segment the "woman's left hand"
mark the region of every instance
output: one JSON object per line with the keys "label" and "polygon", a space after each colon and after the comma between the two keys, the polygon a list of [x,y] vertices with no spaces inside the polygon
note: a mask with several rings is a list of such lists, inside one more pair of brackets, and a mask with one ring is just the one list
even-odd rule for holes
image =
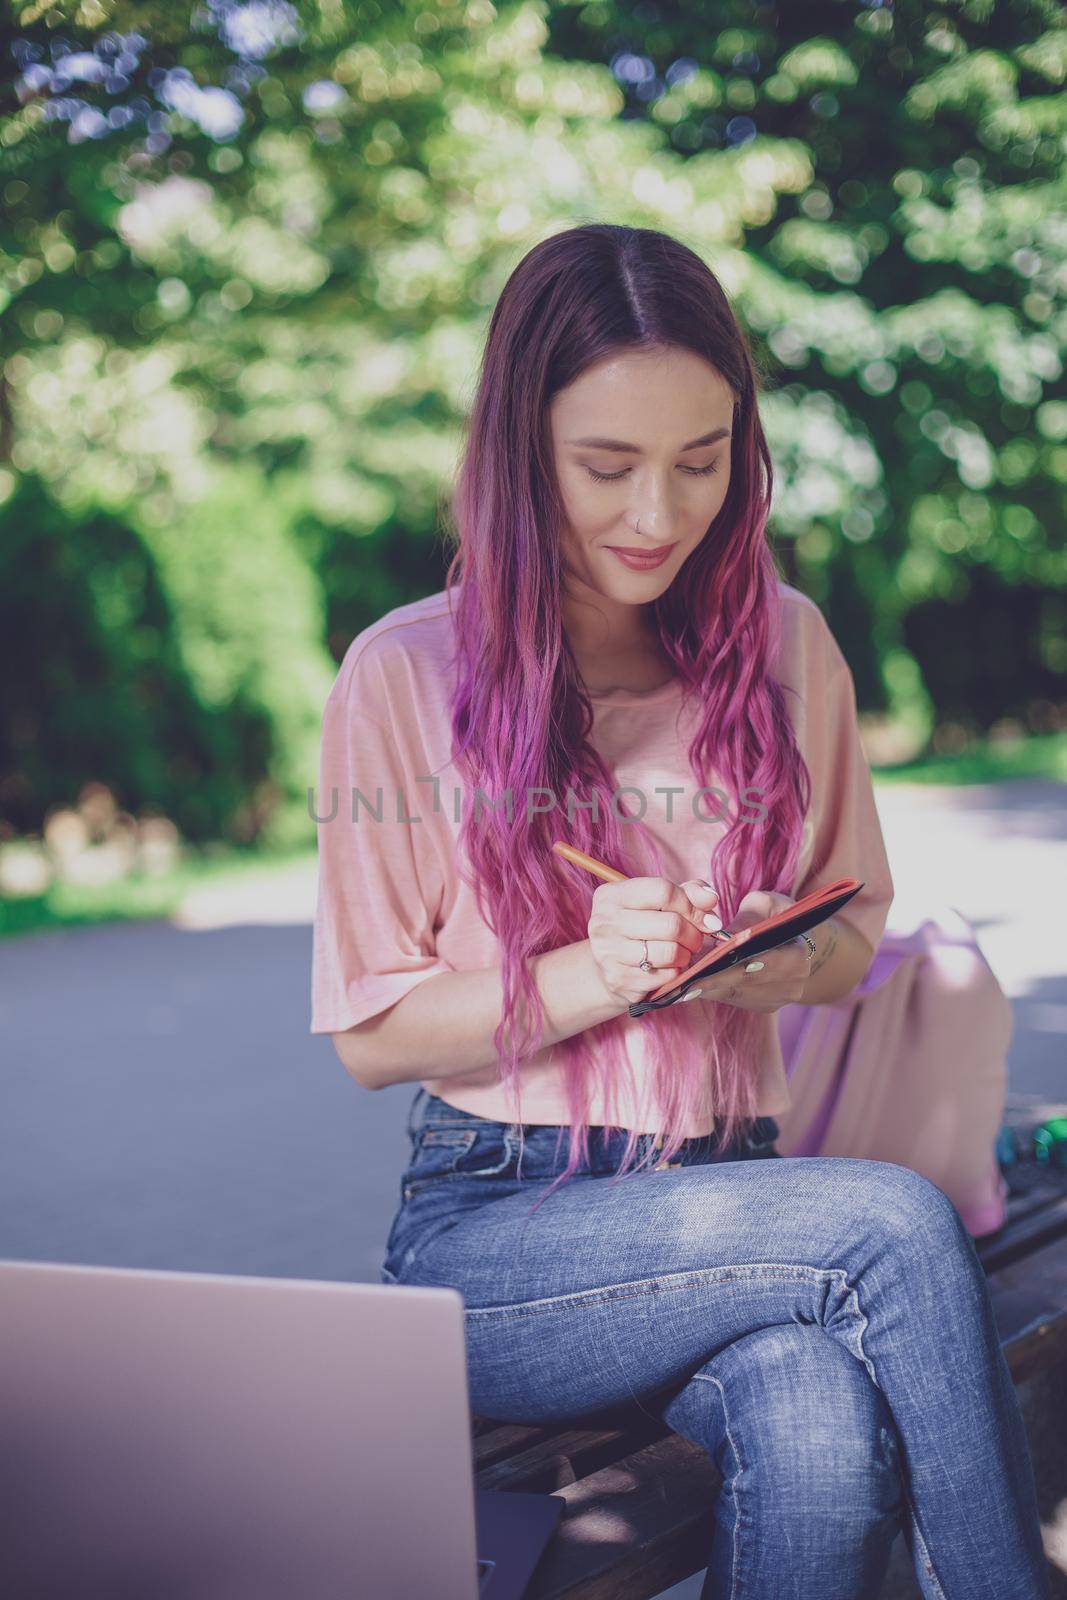
{"label": "woman's left hand", "polygon": [[[733,985],[733,992],[718,998],[719,1003],[730,1003],[747,1010],[773,1012],[800,999],[810,977],[813,958],[804,937],[797,936],[782,945],[749,958],[762,964],[762,969],[754,972],[745,971],[749,961],[741,960],[724,975]],[[730,926],[730,933],[735,934],[798,902],[788,896],[774,891],[750,891],[743,898]],[[816,943],[817,929],[807,935]]]}

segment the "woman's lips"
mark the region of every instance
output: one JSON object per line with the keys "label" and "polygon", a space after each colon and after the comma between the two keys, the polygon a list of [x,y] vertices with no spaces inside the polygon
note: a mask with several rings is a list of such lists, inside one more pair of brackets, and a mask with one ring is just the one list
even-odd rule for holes
{"label": "woman's lips", "polygon": [[675,547],[673,544],[653,553],[622,547],[607,546],[625,565],[635,570],[649,570],[659,567],[669,556]]}

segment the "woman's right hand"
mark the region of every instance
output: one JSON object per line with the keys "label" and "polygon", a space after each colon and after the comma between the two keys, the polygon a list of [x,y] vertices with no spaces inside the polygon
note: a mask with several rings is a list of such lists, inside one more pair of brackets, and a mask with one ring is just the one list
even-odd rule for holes
{"label": "woman's right hand", "polygon": [[[608,993],[628,1005],[640,1001],[693,964],[711,934],[704,921],[706,914],[718,926],[714,911],[718,898],[716,891],[693,880],[681,886],[664,877],[636,877],[597,886],[587,929],[595,966]],[[646,941],[652,972],[639,969],[646,950],[642,941]]]}

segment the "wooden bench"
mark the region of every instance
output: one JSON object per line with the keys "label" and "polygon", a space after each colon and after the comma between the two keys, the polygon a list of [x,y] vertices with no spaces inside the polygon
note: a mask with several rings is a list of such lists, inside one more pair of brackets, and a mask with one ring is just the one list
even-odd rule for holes
{"label": "wooden bench", "polygon": [[[632,1410],[613,1424],[610,1413],[598,1413],[598,1427],[537,1427],[506,1424],[474,1416],[472,1424],[476,1482],[480,1488],[555,1493],[566,1502],[565,1512],[526,1592],[528,1600],[649,1600],[707,1566],[712,1529],[709,1510],[722,1478],[706,1453],[653,1417],[634,1422]],[[1021,1168],[1013,1184],[1005,1226],[975,1244],[988,1278],[1007,1361],[1017,1385],[1067,1358],[1067,1174]]]}

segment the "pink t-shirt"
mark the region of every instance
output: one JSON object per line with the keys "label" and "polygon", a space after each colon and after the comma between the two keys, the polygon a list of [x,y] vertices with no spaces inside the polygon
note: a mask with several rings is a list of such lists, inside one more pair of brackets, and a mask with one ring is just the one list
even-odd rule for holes
{"label": "pink t-shirt", "polygon": [[[457,871],[459,821],[475,797],[451,761],[452,623],[444,591],[391,611],[356,637],[347,650],[324,708],[316,811],[318,822],[319,877],[313,948],[311,1033],[339,1033],[388,1008],[434,974],[499,966],[501,947]],[[800,694],[784,696],[801,752],[812,774],[812,797],[792,899],[845,875],[861,879],[865,886],[839,914],[876,948],[885,928],[893,887],[867,763],[859,737],[852,674],[818,607],[798,590],[779,580],[781,648],[774,676]],[[591,738],[620,790],[633,785],[644,799],[643,823],[657,841],[665,873],[678,883],[697,876],[711,881],[711,851],[727,825],[693,803],[698,787],[686,754],[696,730],[696,707],[683,707],[679,679],[651,691],[616,690],[589,695],[595,714]],[[569,1122],[560,1062],[551,1046],[521,1066],[521,1107],[509,1100],[496,1064],[468,1075],[421,1079],[427,1090],[463,1110],[498,1121],[553,1124]],[[656,1017],[633,1018],[621,1017],[640,1103],[624,1099],[618,1125],[644,1132],[661,1131],[661,1112],[650,1102],[651,1073],[645,1070],[646,1030]],[[753,1013],[762,1030],[758,1061],[759,1113],[772,1116],[791,1106],[775,1013]],[[699,1000],[677,1008],[703,1055],[719,1007]],[[710,1094],[686,1136],[706,1135],[715,1126]],[[641,813],[637,796],[622,792],[619,810]],[[728,782],[711,772],[707,780],[739,805]],[[612,1121],[595,1098],[590,1122]]]}

